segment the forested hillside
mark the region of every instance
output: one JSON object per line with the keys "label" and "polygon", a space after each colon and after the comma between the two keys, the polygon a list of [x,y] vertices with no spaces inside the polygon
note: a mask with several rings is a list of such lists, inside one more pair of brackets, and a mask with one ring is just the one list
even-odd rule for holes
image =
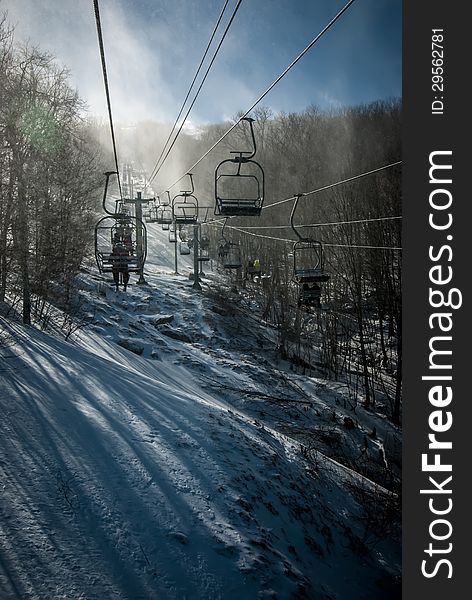
{"label": "forested hillside", "polygon": [[[327,112],[310,106],[301,114],[274,115],[267,109],[254,110],[258,161],[265,170],[265,199],[262,214],[257,220],[249,217],[232,218],[226,224],[224,236],[240,245],[243,265],[250,258],[259,258],[264,272],[270,276],[261,287],[265,316],[280,328],[280,350],[300,363],[310,365],[310,347],[317,335],[321,343],[322,358],[318,365],[326,376],[335,378],[344,373],[355,398],[359,392],[366,407],[375,407],[378,400],[390,418],[399,424],[401,416],[401,165],[401,103],[397,100]],[[296,194],[301,194],[294,221],[306,237],[322,241],[330,281],[323,287],[325,310],[322,318],[315,319],[295,309],[296,297],[293,282],[293,242],[297,239],[290,226],[290,215]],[[215,258],[224,220],[213,217],[215,167],[232,152],[252,147],[249,130],[241,124],[193,169],[197,195],[200,200],[202,220],[211,221],[205,229],[211,238]],[[165,192],[159,187],[190,167],[225,134],[231,123],[201,127],[197,135],[181,134],[175,146],[173,163],[152,183],[156,194]],[[121,144],[132,149],[138,166],[151,174],[163,129],[158,123],[139,123],[121,132]],[[179,180],[171,191],[173,196],[186,183]],[[236,275],[233,283],[241,285],[241,278]],[[377,169],[376,173],[356,178]]]}

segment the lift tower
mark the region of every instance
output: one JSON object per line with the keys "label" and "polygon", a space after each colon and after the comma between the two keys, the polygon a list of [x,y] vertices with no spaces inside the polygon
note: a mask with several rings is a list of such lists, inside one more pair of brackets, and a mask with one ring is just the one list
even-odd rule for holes
{"label": "lift tower", "polygon": [[143,241],[143,231],[142,208],[142,204],[146,205],[154,199],[142,199],[142,193],[139,191],[134,199],[128,198],[123,200],[123,204],[129,204],[134,205],[136,221],[136,249],[138,260],[138,269],[139,277],[137,284],[143,285],[147,283],[144,278],[144,274],[143,272],[146,252]]}

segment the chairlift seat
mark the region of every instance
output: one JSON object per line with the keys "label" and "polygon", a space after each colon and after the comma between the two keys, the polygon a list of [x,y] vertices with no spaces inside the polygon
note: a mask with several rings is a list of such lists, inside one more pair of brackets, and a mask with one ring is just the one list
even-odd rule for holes
{"label": "chairlift seat", "polygon": [[[248,151],[234,151],[230,153],[236,156],[224,160],[217,165],[214,175],[215,205],[215,214],[225,216],[257,216],[261,213],[265,192],[265,180],[264,171],[261,165],[253,159],[257,150],[253,127],[253,120],[244,116],[243,120],[249,122],[253,149]],[[225,197],[225,187],[227,191],[229,197]]]}
{"label": "chairlift seat", "polygon": [[223,267],[227,269],[237,269],[242,267],[241,257],[240,246],[234,243],[229,243],[223,255]]}
{"label": "chairlift seat", "polygon": [[123,268],[126,264],[126,270],[129,272],[138,272],[139,270],[138,262],[137,257],[133,256],[117,256],[110,253],[98,253],[98,256],[101,261],[101,272],[106,273],[113,273],[113,267],[119,262],[119,267]]}
{"label": "chairlift seat", "polygon": [[294,272],[295,277],[300,283],[307,282],[318,282],[322,283],[327,282],[330,278],[330,276],[319,268],[313,269],[295,269]]}
{"label": "chairlift seat", "polygon": [[198,210],[197,206],[188,204],[176,204],[173,208],[173,214],[175,222],[179,224],[192,224],[196,222],[198,217]]}
{"label": "chairlift seat", "polygon": [[[172,204],[172,213],[173,219],[178,225],[193,224],[197,222],[198,216],[198,200],[190,191],[184,191],[174,197]],[[192,182],[192,192],[193,190],[193,180]]]}
{"label": "chairlift seat", "polygon": [[241,263],[235,258],[231,259],[225,259],[223,263],[224,268],[229,269],[237,269],[241,267]]}
{"label": "chairlift seat", "polygon": [[207,262],[210,260],[209,249],[209,239],[205,237],[200,240],[199,245],[200,252],[197,258],[198,262]]}
{"label": "chairlift seat", "polygon": [[[262,209],[264,189],[264,178],[262,169],[259,164],[252,161],[248,161],[257,165],[261,172],[262,185],[258,178],[254,175],[230,174],[219,174],[218,170],[225,162],[234,162],[230,160],[220,163],[215,174],[215,198],[216,202],[215,209],[215,215],[232,216],[259,216]],[[239,182],[244,181],[251,180],[255,181],[256,188],[252,190],[246,189],[241,190],[241,196],[233,197],[235,191],[228,197],[224,197],[224,183],[221,182],[226,179],[233,179]],[[246,197],[251,195],[254,197]]]}
{"label": "chairlift seat", "polygon": [[163,208],[157,209],[156,214],[156,222],[163,225],[166,224],[171,224],[173,220],[172,217],[172,211],[169,207],[165,207]]}
{"label": "chairlift seat", "polygon": [[215,211],[215,215],[220,216],[259,216],[262,209],[262,198],[255,199],[229,199],[217,198],[217,201]]}

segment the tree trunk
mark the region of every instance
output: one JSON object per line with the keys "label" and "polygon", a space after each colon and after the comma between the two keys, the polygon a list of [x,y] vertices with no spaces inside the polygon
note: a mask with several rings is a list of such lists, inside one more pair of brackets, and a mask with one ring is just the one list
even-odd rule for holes
{"label": "tree trunk", "polygon": [[0,301],[4,301],[6,296],[8,263],[7,258],[7,248],[8,244],[7,239],[8,230],[11,223],[11,214],[13,203],[13,197],[14,177],[10,170],[7,195],[7,199],[4,211],[2,217],[0,244]]}
{"label": "tree trunk", "polygon": [[369,373],[368,369],[366,349],[365,347],[364,330],[362,312],[362,307],[358,307],[358,320],[360,345],[362,362],[364,383],[365,389],[365,394],[364,409],[369,410],[371,406],[370,388],[369,379]]}
{"label": "tree trunk", "polygon": [[[31,295],[30,282],[29,265],[28,222],[27,201],[23,178],[23,169],[21,163],[17,162],[18,178],[17,184],[18,186],[18,218],[17,241],[17,253],[18,251],[22,288],[23,308],[22,312],[23,322],[26,326],[31,324]],[[19,161],[19,156],[16,160]]]}
{"label": "tree trunk", "polygon": [[401,316],[400,314],[398,323],[397,340],[397,362],[396,385],[394,407],[392,417],[393,422],[396,424],[400,424],[401,401],[402,393],[402,327]]}

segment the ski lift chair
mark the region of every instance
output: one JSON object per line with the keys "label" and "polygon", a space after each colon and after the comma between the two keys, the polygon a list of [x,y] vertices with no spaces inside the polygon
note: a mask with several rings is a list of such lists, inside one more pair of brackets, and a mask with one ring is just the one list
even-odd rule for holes
{"label": "ski lift chair", "polygon": [[[186,195],[178,195],[174,200],[172,210],[173,218],[177,224],[192,224],[197,222],[198,214],[198,201],[194,196]],[[180,198],[184,198],[181,201]]]}
{"label": "ski lift chair", "polygon": [[253,119],[243,118],[249,123],[254,150],[230,152],[238,156],[224,160],[219,163],[215,171],[215,215],[224,216],[260,216],[264,199],[264,172],[260,164],[253,159],[257,151],[253,127]]}
{"label": "ski lift chair", "polygon": [[225,242],[220,248],[219,254],[222,261],[223,267],[226,269],[237,269],[242,266],[241,259],[241,252],[240,247],[238,243],[229,241],[225,241]]}
{"label": "ski lift chair", "polygon": [[[143,221],[129,214],[129,210],[123,206],[122,202],[115,200],[115,211],[110,211],[106,204],[109,181],[110,175],[116,175],[116,172],[109,171],[105,173],[106,178],[102,203],[106,216],[102,217],[96,224],[94,234],[96,262],[100,273],[113,272],[113,266],[116,262],[116,251],[117,246],[125,248],[120,262],[127,261],[127,272],[139,272],[142,268],[146,259],[147,249],[147,231]],[[138,223],[142,236],[142,243],[140,257],[136,250],[136,234]]]}
{"label": "ski lift chair", "polygon": [[99,273],[109,273],[113,272],[113,267],[116,262],[116,253],[115,248],[120,247],[124,249],[120,258],[120,262],[126,262],[128,272],[138,272],[140,266],[136,252],[135,237],[136,228],[127,220],[125,228],[121,221],[111,216],[106,216],[99,220],[95,227],[95,256]]}
{"label": "ski lift chair", "polygon": [[321,290],[322,284],[328,281],[330,277],[324,270],[323,265],[323,250],[321,242],[309,239],[300,240],[294,244],[293,252],[294,270],[294,278],[298,285],[298,306],[311,306],[320,307],[321,300]]}
{"label": "ski lift chair", "polygon": [[302,195],[295,195],[295,199],[290,218],[290,225],[298,238],[293,247],[293,277],[298,286],[298,295],[297,304],[299,307],[304,306],[314,306],[320,309],[321,303],[321,289],[323,284],[329,280],[330,276],[324,270],[324,264],[323,247],[320,241],[302,236],[297,229],[294,223],[294,218],[299,200]]}
{"label": "ski lift chair", "polygon": [[153,199],[151,204],[147,210],[147,211],[143,212],[143,215],[147,222],[152,223],[158,223],[158,210],[160,206],[160,199],[158,195],[157,198]]}
{"label": "ski lift chair", "polygon": [[229,269],[237,269],[242,266],[241,259],[241,252],[239,244],[234,242],[229,242],[226,254],[224,258],[223,263],[224,268]]}
{"label": "ski lift chair", "polygon": [[193,176],[190,172],[189,174],[191,185],[191,190],[182,191],[173,198],[172,203],[172,216],[177,225],[196,224],[198,217],[198,201],[194,194]]}
{"label": "ski lift chair", "polygon": [[206,262],[210,260],[209,250],[210,248],[210,241],[208,237],[209,236],[202,236],[200,240],[199,241],[199,247],[200,253],[199,251],[198,261],[202,262]]}
{"label": "ski lift chair", "polygon": [[173,220],[171,207],[166,205],[162,205],[156,208],[156,223],[163,225],[167,225],[171,224]]}

